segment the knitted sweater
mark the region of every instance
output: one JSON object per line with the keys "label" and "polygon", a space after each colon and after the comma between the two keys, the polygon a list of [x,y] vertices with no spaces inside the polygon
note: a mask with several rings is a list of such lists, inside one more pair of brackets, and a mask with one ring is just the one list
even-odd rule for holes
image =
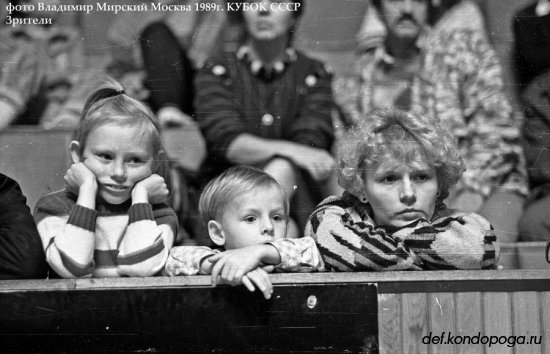
{"label": "knitted sweater", "polygon": [[71,127],[76,125],[85,102],[93,89],[105,79],[105,75],[100,75],[97,70],[87,65],[84,53],[83,39],[79,30],[72,26],[55,25],[47,27],[31,26],[2,27],[0,31],[0,100],[8,104],[16,111],[17,116],[12,125],[40,124],[44,128],[49,129],[60,126]]}
{"label": "knitted sweater", "polygon": [[119,205],[111,205],[98,198],[96,211],[76,204],[76,196],[64,190],[43,196],[35,207],[34,217],[46,254],[47,261],[59,275],[66,278],[90,277],[151,276],[163,269],[176,233],[177,217],[171,208],[163,204],[153,205],[146,203],[131,205],[131,200]]}
{"label": "knitted sweater", "polygon": [[[267,243],[275,247],[279,253],[281,258],[281,263],[275,266],[275,271],[292,272],[307,272],[320,271],[324,270],[324,264],[313,239],[309,237],[303,237],[305,238],[293,239],[286,238]],[[189,275],[206,274],[201,270],[200,266],[203,260],[213,255],[223,251],[202,246],[180,246],[172,248],[165,269],[165,273],[172,276],[179,275]]]}
{"label": "knitted sweater", "polygon": [[[420,68],[412,77],[405,94],[396,95],[393,105],[441,121],[458,141],[458,147],[467,168],[457,186],[457,191],[473,191],[485,197],[499,190],[527,195],[527,179],[525,161],[520,142],[520,120],[515,117],[510,103],[505,94],[500,64],[494,51],[482,34],[475,30],[458,28],[450,31],[435,31],[427,34],[420,44]],[[364,119],[365,113],[382,106],[375,98],[376,87],[380,87],[377,76],[395,69],[391,59],[382,45],[365,53],[358,61],[357,76],[338,78],[334,83],[335,100],[352,124]],[[382,86],[388,82],[382,81]]]}
{"label": "knitted sweater", "polygon": [[430,221],[422,219],[413,222],[403,227],[389,227],[377,226],[372,218],[372,209],[368,203],[362,203],[355,197],[346,192],[340,197],[329,197],[320,204],[309,220],[305,230],[305,235],[314,238],[328,270],[347,271],[447,269],[486,269],[495,265],[499,255],[499,247],[492,227],[487,220],[475,213],[463,213],[444,207],[436,212]]}

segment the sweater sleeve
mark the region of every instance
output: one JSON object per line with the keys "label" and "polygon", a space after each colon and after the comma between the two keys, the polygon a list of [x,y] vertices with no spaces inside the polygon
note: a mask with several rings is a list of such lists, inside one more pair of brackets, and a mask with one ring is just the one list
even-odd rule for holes
{"label": "sweater sleeve", "polygon": [[420,220],[401,228],[377,227],[369,220],[361,220],[358,215],[352,215],[349,210],[338,206],[329,206],[320,209],[313,214],[306,226],[306,236],[310,235],[316,240],[320,252],[326,264],[331,268],[342,271],[386,270],[455,269],[489,269],[497,263],[499,252],[499,247],[492,227],[485,219],[476,214],[463,214],[454,212],[449,216],[440,218],[432,222]]}
{"label": "sweater sleeve", "polygon": [[147,203],[139,203],[131,206],[129,212],[129,220],[128,225],[119,248],[118,259],[118,271],[120,275],[145,277],[155,275],[164,268],[171,247],[172,247],[177,230],[177,218],[174,211],[168,205],[163,205],[159,207],[154,212],[152,204]]}
{"label": "sweater sleeve", "polygon": [[46,275],[46,264],[43,250],[37,230],[29,209],[26,203],[26,199],[23,195],[19,186],[15,181],[3,175],[0,175],[0,280],[5,279],[30,278],[44,278]]}
{"label": "sweater sleeve", "polygon": [[298,117],[294,121],[291,127],[289,135],[291,141],[322,149],[329,150],[332,144],[334,137],[334,130],[332,122],[332,110],[333,106],[331,85],[332,75],[325,69],[321,63],[313,62],[314,68],[309,75],[306,76],[303,83],[298,84],[304,87],[298,89],[298,91],[303,91],[305,95]]}
{"label": "sweater sleeve", "polygon": [[[47,261],[56,273],[65,278],[91,277],[94,269],[93,259],[95,244],[95,232],[97,215],[97,211],[75,204],[71,207],[65,204],[62,199],[46,196],[41,199],[37,204],[34,215],[37,226],[45,251]],[[66,208],[70,210],[67,214],[61,211]]]}
{"label": "sweater sleeve", "polygon": [[451,215],[440,218],[432,222],[420,221],[412,226],[400,229],[392,235],[396,238],[402,240],[406,246],[423,260],[424,269],[489,269],[497,264],[500,250],[493,228],[488,221],[479,215],[474,213],[465,214],[451,211]]}
{"label": "sweater sleeve", "polygon": [[347,271],[392,270],[422,270],[422,260],[399,239],[391,236],[376,227],[370,222],[361,220],[358,215],[352,216],[346,209],[339,206],[325,206],[316,210],[309,219],[305,229],[305,237],[311,236],[316,242],[318,249],[326,265],[327,270]]}
{"label": "sweater sleeve", "polygon": [[232,91],[231,79],[229,69],[223,62],[210,60],[198,73],[196,79],[196,91],[197,103],[196,116],[202,132],[205,138],[209,151],[219,158],[225,161],[225,156],[229,146],[234,139],[239,135],[247,131],[244,123],[240,117],[239,104],[236,100]]}
{"label": "sweater sleeve", "polygon": [[286,272],[305,272],[324,271],[324,264],[313,238],[309,237],[303,237],[295,239],[286,238],[267,243],[275,247],[279,253],[281,258],[281,263],[275,266],[275,269]]}
{"label": "sweater sleeve", "polygon": [[204,246],[178,246],[171,249],[165,268],[165,274],[172,276],[183,275],[201,275],[205,274],[200,267],[203,261],[207,258],[219,252],[218,250],[213,250]]}

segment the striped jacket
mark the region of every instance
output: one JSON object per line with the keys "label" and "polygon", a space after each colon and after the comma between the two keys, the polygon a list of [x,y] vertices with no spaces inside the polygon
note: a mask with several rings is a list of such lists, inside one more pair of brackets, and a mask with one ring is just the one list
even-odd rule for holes
{"label": "striped jacket", "polygon": [[475,213],[464,213],[445,208],[437,211],[431,221],[421,219],[401,228],[376,226],[371,216],[372,210],[369,204],[362,203],[355,197],[346,192],[340,197],[330,197],[324,200],[310,217],[305,230],[305,237],[309,236],[315,239],[327,270],[348,271],[390,270],[455,269],[485,269],[493,267],[497,262],[500,250],[492,227],[487,220]]}
{"label": "striped jacket", "polygon": [[143,203],[132,205],[130,200],[120,205],[114,205],[98,200],[96,211],[76,204],[76,196],[64,190],[43,196],[37,203],[34,213],[34,217],[46,254],[46,259],[52,268],[61,276],[65,278],[92,277],[151,276],[163,269],[177,230],[177,218],[175,212],[165,204],[154,205]]}

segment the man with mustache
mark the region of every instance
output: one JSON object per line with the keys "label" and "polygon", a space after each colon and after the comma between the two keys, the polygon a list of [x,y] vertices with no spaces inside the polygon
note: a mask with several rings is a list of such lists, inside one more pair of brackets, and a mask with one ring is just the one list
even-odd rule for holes
{"label": "man with mustache", "polygon": [[[525,163],[520,143],[519,120],[515,119],[511,106],[504,92],[500,64],[485,35],[482,16],[474,2],[463,1],[451,7],[433,28],[429,26],[430,15],[437,12],[433,0],[372,0],[364,20],[363,29],[358,35],[360,56],[357,62],[356,75],[351,78],[338,78],[333,85],[336,100],[348,120],[354,123],[362,119],[364,113],[376,108],[399,108],[442,121],[458,140],[460,152],[467,166],[467,170],[447,201],[449,207],[481,214],[491,221],[501,242],[514,242],[517,237],[517,221],[521,213],[524,196],[527,191]],[[448,5],[458,1],[442,0],[438,4]]]}

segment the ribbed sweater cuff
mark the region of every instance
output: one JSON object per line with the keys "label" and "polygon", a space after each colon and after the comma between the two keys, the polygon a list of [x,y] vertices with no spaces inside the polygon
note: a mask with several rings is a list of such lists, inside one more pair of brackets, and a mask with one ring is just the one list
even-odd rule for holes
{"label": "ribbed sweater cuff", "polygon": [[144,220],[155,220],[152,205],[148,203],[138,203],[131,206],[129,212],[129,224],[139,221]]}
{"label": "ribbed sweater cuff", "polygon": [[95,232],[96,226],[96,220],[98,215],[98,211],[76,204],[75,204],[72,209],[67,223],[89,231]]}

